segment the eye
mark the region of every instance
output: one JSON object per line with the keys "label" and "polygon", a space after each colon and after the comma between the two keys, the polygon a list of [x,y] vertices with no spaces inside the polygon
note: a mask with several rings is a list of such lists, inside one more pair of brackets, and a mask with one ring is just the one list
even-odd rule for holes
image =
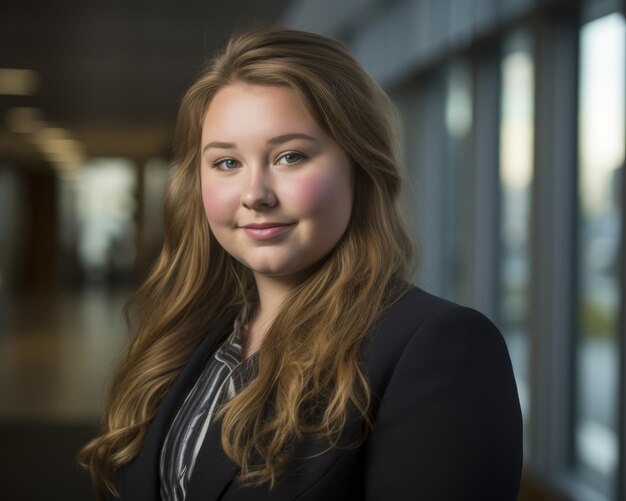
{"label": "eye", "polygon": [[223,158],[219,159],[213,163],[213,166],[219,170],[228,171],[233,170],[239,166],[239,162],[232,158]]}
{"label": "eye", "polygon": [[278,157],[276,163],[284,165],[292,165],[296,164],[302,160],[306,158],[306,156],[300,153],[294,152],[288,152]]}

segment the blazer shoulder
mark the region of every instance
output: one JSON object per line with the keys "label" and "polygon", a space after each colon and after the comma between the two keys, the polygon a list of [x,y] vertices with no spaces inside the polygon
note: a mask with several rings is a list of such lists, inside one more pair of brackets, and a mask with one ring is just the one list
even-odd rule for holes
{"label": "blazer shoulder", "polygon": [[430,318],[444,311],[456,308],[463,308],[455,303],[427,292],[415,286],[410,286],[396,301],[391,304],[383,314],[377,325],[380,329],[387,328],[391,328],[400,329],[405,328],[418,327]]}
{"label": "blazer shoulder", "polygon": [[464,318],[478,316],[486,317],[477,311],[457,304],[427,292],[415,286],[411,286],[383,312],[380,318],[370,330],[370,341],[374,343],[397,344],[404,346],[417,330],[430,327],[431,322],[450,317],[460,317]]}
{"label": "blazer shoulder", "polygon": [[367,444],[367,498],[378,499],[385,495],[391,498],[403,499],[416,489],[427,499],[464,500],[487,499],[516,500],[522,464],[522,422],[518,396],[512,368],[504,339],[494,324],[483,314],[471,308],[460,306],[417,290],[411,290],[390,307],[372,334],[367,366],[372,396],[372,412],[374,431]]}
{"label": "blazer shoulder", "polygon": [[491,347],[508,354],[504,340],[499,330],[485,315],[474,309],[456,304],[413,286],[391,304],[372,328],[362,350],[363,362],[373,389],[383,391],[397,365],[409,346],[419,345],[418,351],[425,353],[437,351],[440,355],[443,351],[465,352],[466,356],[478,355],[480,350]]}

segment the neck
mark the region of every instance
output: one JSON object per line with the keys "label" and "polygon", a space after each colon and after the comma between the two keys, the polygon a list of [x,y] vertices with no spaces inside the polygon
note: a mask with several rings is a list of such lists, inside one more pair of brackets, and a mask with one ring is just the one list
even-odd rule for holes
{"label": "neck", "polygon": [[249,322],[246,334],[246,339],[244,345],[243,360],[259,349],[265,336],[268,327],[275,317],[280,306],[293,288],[294,284],[269,277],[255,274],[255,279],[259,300],[259,302]]}
{"label": "neck", "polygon": [[279,280],[269,277],[255,274],[255,279],[259,300],[258,307],[254,317],[254,323],[257,324],[259,319],[262,324],[269,324],[274,318],[280,306],[289,294],[295,284],[288,282]]}

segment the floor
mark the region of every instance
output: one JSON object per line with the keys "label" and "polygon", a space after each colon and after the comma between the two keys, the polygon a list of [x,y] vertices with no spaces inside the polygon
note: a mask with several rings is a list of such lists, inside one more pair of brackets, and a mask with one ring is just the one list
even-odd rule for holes
{"label": "floor", "polygon": [[95,499],[91,491],[87,474],[80,469],[75,461],[76,452],[96,431],[103,412],[105,390],[115,364],[127,340],[127,336],[121,312],[130,291],[92,288],[78,292],[52,295],[42,294],[14,297],[0,301],[0,445],[0,480],[3,501],[61,499],[65,501]]}
{"label": "floor", "polygon": [[44,501],[51,500],[74,501],[88,501],[96,499],[90,486],[88,475],[75,462],[75,453],[94,433],[94,427],[75,424],[49,424],[7,423],[0,423],[0,473],[1,499],[7,501]]}

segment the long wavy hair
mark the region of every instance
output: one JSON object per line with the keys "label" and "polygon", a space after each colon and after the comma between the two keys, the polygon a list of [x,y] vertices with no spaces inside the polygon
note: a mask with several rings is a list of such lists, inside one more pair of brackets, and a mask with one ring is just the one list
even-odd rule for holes
{"label": "long wavy hair", "polygon": [[363,419],[362,441],[371,427],[369,386],[359,363],[360,346],[374,323],[388,306],[401,295],[412,272],[415,259],[414,241],[404,222],[398,202],[403,180],[397,157],[396,110],[386,94],[338,41],[310,33],[271,27],[248,30],[235,34],[224,49],[215,55],[181,101],[175,140],[175,161],[166,196],[163,248],[153,269],[126,307],[126,317],[134,337],[116,372],[109,393],[103,431],[79,452],[79,462],[90,471],[97,492],[115,491],[115,471],[138,455],[150,424],[170,386],[204,336],[227,306],[244,306],[254,299],[255,285],[250,271],[224,251],[211,233],[203,210],[199,176],[202,121],[213,96],[223,87],[235,83],[289,87],[299,95],[314,121],[345,150],[352,162],[354,173],[354,202],[348,229],[330,254],[291,293],[288,302],[282,304],[268,330],[258,354],[258,373],[251,382],[220,409],[223,451],[240,467],[239,481],[247,485],[274,484],[291,462],[288,444],[307,436],[325,440],[329,447],[335,447],[350,413],[357,412]]}

